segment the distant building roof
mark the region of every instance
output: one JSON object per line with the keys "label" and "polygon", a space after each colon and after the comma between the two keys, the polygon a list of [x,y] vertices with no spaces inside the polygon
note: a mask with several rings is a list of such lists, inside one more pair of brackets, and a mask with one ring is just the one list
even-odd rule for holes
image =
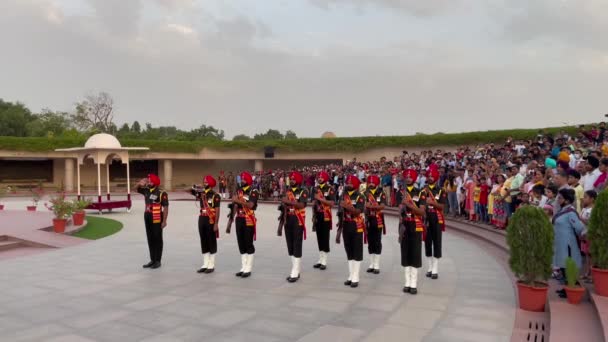
{"label": "distant building roof", "polygon": [[335,133],[327,131],[322,134],[321,138],[336,138],[336,137]]}

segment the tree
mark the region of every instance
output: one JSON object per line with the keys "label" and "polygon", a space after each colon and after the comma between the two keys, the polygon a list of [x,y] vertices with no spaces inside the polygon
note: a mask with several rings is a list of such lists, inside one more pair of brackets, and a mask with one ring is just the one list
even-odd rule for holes
{"label": "tree", "polygon": [[219,129],[215,128],[212,126],[201,125],[198,129],[193,129],[190,133],[192,134],[194,139],[207,138],[211,138],[221,140],[225,139],[224,138],[224,131]]}
{"label": "tree", "polygon": [[113,128],[114,108],[113,100],[110,95],[104,92],[102,92],[96,95],[87,95],[84,100],[76,104],[76,113],[71,116],[75,125],[82,130],[87,131],[95,131],[107,133],[111,133]]}
{"label": "tree", "polygon": [[122,135],[130,133],[130,128],[128,124],[126,123],[124,123],[118,131],[118,134],[122,134]]}
{"label": "tree", "polygon": [[260,134],[255,134],[254,139],[255,140],[281,140],[284,138],[283,134],[278,131],[279,130],[269,129],[266,133]]}
{"label": "tree", "polygon": [[141,129],[140,125],[138,121],[134,121],[131,127],[131,132],[139,134],[140,132],[141,134]]}
{"label": "tree", "polygon": [[235,135],[232,140],[235,141],[245,141],[253,139],[247,135],[243,134],[237,134],[239,135]]}
{"label": "tree", "polygon": [[22,104],[17,102],[18,103],[5,102],[0,98],[0,136],[12,136],[23,137],[27,136],[27,123],[32,120],[32,115],[29,109]]}
{"label": "tree", "polygon": [[33,116],[33,120],[27,124],[28,136],[49,137],[60,136],[64,134],[68,129],[72,128],[69,114],[65,112],[54,112],[48,109],[43,109],[42,113]]}
{"label": "tree", "polygon": [[297,136],[295,132],[291,130],[287,130],[289,131],[286,131],[284,138],[287,139],[297,139]]}

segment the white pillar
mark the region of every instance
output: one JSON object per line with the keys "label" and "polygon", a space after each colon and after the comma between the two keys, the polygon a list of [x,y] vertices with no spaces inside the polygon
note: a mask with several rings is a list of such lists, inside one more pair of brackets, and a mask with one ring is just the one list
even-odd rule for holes
{"label": "white pillar", "polygon": [[80,198],[81,192],[81,188],[80,171],[80,163],[78,159],[77,161],[77,194]]}
{"label": "white pillar", "polygon": [[99,200],[101,197],[101,178],[100,169],[100,165],[101,164],[97,163],[97,174],[98,182],[97,180],[98,188],[98,194]]}
{"label": "white pillar", "polygon": [[164,179],[162,180],[163,188],[168,191],[172,190],[172,160],[163,160],[164,174]]}
{"label": "white pillar", "polygon": [[254,169],[254,171],[258,172],[259,171],[263,171],[263,160],[255,160]]}
{"label": "white pillar", "polygon": [[129,196],[130,192],[130,175],[129,162],[127,159],[126,166],[127,184],[127,193]]}
{"label": "white pillar", "polygon": [[109,201],[110,197],[110,166],[111,158],[108,162],[108,160],[106,160],[106,175],[107,191],[107,196]]}
{"label": "white pillar", "polygon": [[72,158],[69,158],[65,159],[64,181],[64,187],[63,191],[70,192],[74,191],[74,187],[73,183],[74,179],[74,161]]}

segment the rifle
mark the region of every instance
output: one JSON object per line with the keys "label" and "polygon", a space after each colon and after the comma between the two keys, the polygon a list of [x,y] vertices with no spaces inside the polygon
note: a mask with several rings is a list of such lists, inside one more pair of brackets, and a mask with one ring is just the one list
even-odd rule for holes
{"label": "rifle", "polygon": [[280,213],[278,219],[279,223],[278,225],[277,234],[278,236],[282,236],[282,231],[286,221],[286,216],[287,212],[286,208],[284,204],[280,204],[277,209]]}
{"label": "rifle", "polygon": [[[319,222],[318,223],[317,216],[317,212],[320,206],[321,208],[322,206],[321,202],[320,204],[315,198],[313,209],[312,223],[313,221],[312,230],[314,232],[316,232],[317,227]],[[323,195],[320,189],[318,187],[317,190],[316,194],[319,195],[319,193],[322,197]]]}
{"label": "rifle", "polygon": [[232,223],[233,223],[236,212],[237,207],[235,203],[233,202],[229,204],[228,207],[230,210],[230,211],[227,217],[228,217],[228,221],[226,231],[227,234],[230,234],[231,230]]}
{"label": "rifle", "polygon": [[[338,244],[340,244],[340,238],[342,234],[344,223],[345,210],[340,205],[337,213],[338,219],[337,227],[336,242]],[[343,194],[347,196],[347,193]]]}

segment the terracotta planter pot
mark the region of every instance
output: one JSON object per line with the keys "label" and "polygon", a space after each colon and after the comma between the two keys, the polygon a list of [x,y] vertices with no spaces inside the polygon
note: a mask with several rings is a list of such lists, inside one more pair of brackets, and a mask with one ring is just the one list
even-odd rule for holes
{"label": "terracotta planter pot", "polygon": [[569,288],[571,287],[565,287],[565,289],[567,296],[567,301],[571,304],[579,304],[582,300],[583,297],[585,293],[585,288],[580,286],[578,287]]}
{"label": "terracotta planter pot", "polygon": [[27,211],[36,211],[37,207],[38,206],[27,206]]}
{"label": "terracotta planter pot", "polygon": [[517,283],[518,291],[519,305],[521,309],[528,311],[539,312],[544,312],[547,299],[548,286],[541,287],[531,286],[519,282]]}
{"label": "terracotta planter pot", "polygon": [[595,291],[598,295],[608,297],[608,270],[596,268],[592,268],[592,274]]}
{"label": "terracotta planter pot", "polygon": [[63,233],[65,232],[65,228],[67,221],[67,219],[53,219],[53,224],[54,232],[57,233]]}
{"label": "terracotta planter pot", "polygon": [[83,211],[79,211],[81,212],[77,212],[72,215],[73,225],[78,226],[80,226],[84,224],[85,212]]}

